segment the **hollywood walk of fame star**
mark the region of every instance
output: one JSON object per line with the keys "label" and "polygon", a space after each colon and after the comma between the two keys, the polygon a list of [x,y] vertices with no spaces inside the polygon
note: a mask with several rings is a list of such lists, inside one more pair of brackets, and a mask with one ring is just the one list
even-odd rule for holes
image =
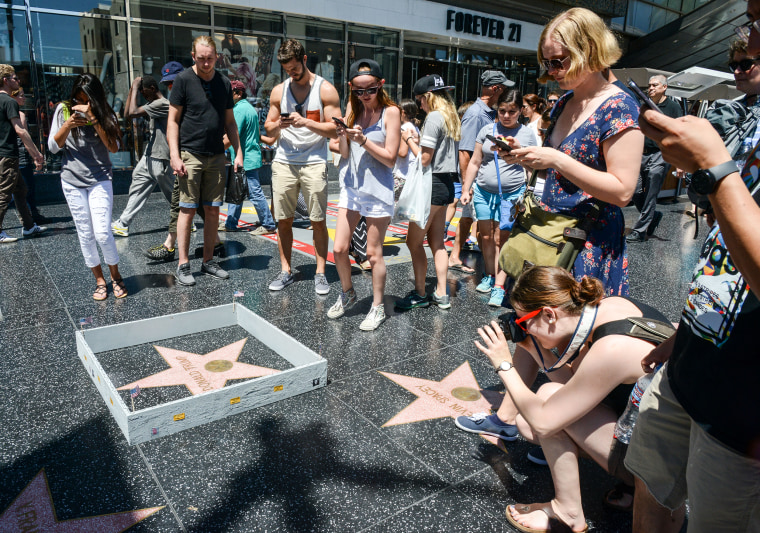
{"label": "hollywood walk of fame star", "polygon": [[241,340],[205,354],[198,354],[157,346],[153,346],[171,367],[165,370],[118,388],[118,390],[127,390],[139,385],[140,388],[161,387],[177,385],[185,385],[193,395],[223,388],[227,380],[253,378],[278,373],[278,370],[237,362],[247,338]]}
{"label": "hollywood walk of fame star", "polygon": [[94,532],[103,533],[116,533],[124,531],[160,510],[163,506],[131,511],[59,521],[56,516],[55,509],[46,476],[43,468],[0,517],[0,531],[28,531],[52,533]]}
{"label": "hollywood walk of fame star", "polygon": [[384,424],[383,427],[445,417],[471,416],[475,412],[489,412],[501,403],[502,396],[499,392],[481,389],[472,372],[469,362],[466,361],[440,382],[414,377],[381,372],[379,373],[416,395],[418,398]]}

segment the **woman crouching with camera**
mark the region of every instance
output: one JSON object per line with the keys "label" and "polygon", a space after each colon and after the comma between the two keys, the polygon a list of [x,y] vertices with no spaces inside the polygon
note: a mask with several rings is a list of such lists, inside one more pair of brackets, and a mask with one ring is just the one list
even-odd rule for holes
{"label": "woman crouching with camera", "polygon": [[[664,315],[651,307],[624,297],[604,297],[604,287],[598,279],[586,277],[577,282],[567,271],[558,267],[534,267],[522,273],[510,296],[515,311],[500,326],[496,321],[477,330],[483,342],[474,343],[490,360],[518,410],[517,427],[526,439],[542,446],[554,482],[555,496],[550,502],[509,505],[505,516],[520,531],[540,532],[551,530],[551,524],[558,520],[575,532],[588,531],[581,503],[578,457],[581,453],[589,456],[611,474],[632,482],[623,465],[625,445],[613,438],[616,422],[625,409],[633,386],[644,373],[641,361],[659,343],[632,336],[635,329],[630,317],[645,317],[644,326],[661,332],[663,341],[673,330]],[[535,394],[529,387],[541,368],[552,381],[541,386]],[[517,343],[513,359],[504,331]]]}

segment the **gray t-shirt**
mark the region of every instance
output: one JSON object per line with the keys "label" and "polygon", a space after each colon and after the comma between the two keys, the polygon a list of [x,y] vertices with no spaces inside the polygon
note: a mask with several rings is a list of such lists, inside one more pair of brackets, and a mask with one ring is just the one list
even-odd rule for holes
{"label": "gray t-shirt", "polygon": [[497,112],[489,108],[485,102],[478,98],[475,102],[463,115],[461,125],[461,139],[459,143],[459,151],[474,152],[477,135],[484,126],[492,124],[496,118]]}
{"label": "gray t-shirt", "polygon": [[[513,137],[524,147],[537,145],[535,136],[530,129],[522,125],[509,129],[497,122],[483,127],[477,135],[476,143],[482,145],[482,161],[476,179],[476,184],[482,189],[493,194],[499,194],[499,189],[496,168],[494,157],[496,153],[492,150],[493,144],[490,140],[486,139],[486,135]],[[502,158],[497,158],[499,163],[499,172],[501,183],[501,194],[507,194],[517,191],[525,182],[525,173],[522,166],[515,164],[509,165]]]}
{"label": "gray t-shirt", "polygon": [[423,127],[420,146],[434,149],[433,159],[430,170],[434,173],[454,173],[458,172],[458,142],[453,139],[447,132],[443,115],[437,111],[433,111],[428,114]]}
{"label": "gray t-shirt", "polygon": [[142,106],[150,119],[149,129],[151,134],[145,150],[145,155],[154,159],[169,160],[170,158],[169,149],[166,137],[166,130],[169,107],[169,102],[165,97],[161,97]]}

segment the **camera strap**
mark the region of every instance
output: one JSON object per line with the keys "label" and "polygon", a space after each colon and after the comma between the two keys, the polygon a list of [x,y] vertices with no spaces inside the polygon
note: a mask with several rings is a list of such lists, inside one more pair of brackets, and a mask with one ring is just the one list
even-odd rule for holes
{"label": "camera strap", "polygon": [[531,337],[537,349],[544,373],[548,373],[560,368],[565,365],[570,363],[578,356],[580,348],[585,344],[593,328],[598,310],[598,306],[585,305],[583,309],[580,320],[577,325],[572,338],[563,352],[552,366],[547,369],[544,363],[541,349],[536,344],[535,338]]}

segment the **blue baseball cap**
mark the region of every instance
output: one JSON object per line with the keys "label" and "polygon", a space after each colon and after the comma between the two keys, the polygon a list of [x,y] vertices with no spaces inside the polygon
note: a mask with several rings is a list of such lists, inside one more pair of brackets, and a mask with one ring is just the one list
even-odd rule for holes
{"label": "blue baseball cap", "polygon": [[181,73],[184,69],[183,65],[176,61],[171,61],[163,66],[161,70],[162,77],[160,81],[163,83],[173,81],[177,74]]}

